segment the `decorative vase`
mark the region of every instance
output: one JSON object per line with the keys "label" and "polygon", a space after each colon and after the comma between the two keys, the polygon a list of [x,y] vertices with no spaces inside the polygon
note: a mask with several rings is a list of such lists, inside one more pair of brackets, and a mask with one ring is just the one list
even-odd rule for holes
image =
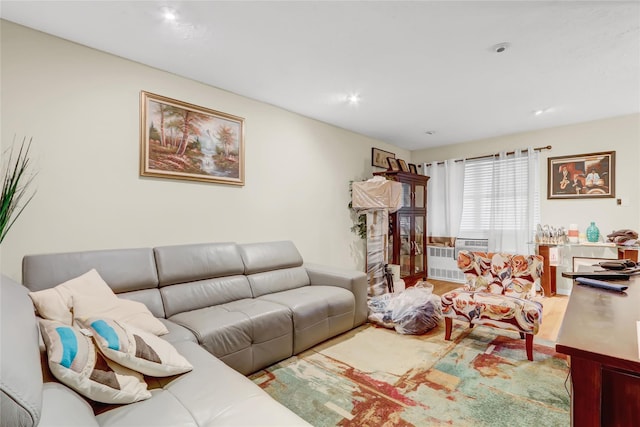
{"label": "decorative vase", "polygon": [[591,222],[590,226],[586,229],[586,235],[588,242],[597,242],[599,241],[600,233],[598,228],[595,224],[595,222]]}

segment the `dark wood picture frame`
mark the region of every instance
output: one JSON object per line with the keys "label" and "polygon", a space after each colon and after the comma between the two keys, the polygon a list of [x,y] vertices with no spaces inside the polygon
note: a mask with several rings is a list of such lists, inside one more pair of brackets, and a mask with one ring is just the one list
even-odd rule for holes
{"label": "dark wood picture frame", "polygon": [[376,167],[383,168],[387,168],[388,166],[387,158],[395,158],[395,153],[390,152],[386,151],[373,147],[372,146],[371,159],[371,165]]}
{"label": "dark wood picture frame", "polygon": [[410,172],[409,168],[406,162],[402,159],[398,159],[398,163],[400,167],[400,170],[404,172]]}
{"label": "dark wood picture frame", "polygon": [[594,198],[615,198],[615,151],[609,151],[584,154],[554,157],[548,158],[548,170],[547,199],[571,199]]}
{"label": "dark wood picture frame", "polygon": [[417,174],[417,166],[414,164],[410,163],[408,164],[410,173]]}
{"label": "dark wood picture frame", "polygon": [[394,157],[387,157],[388,167],[389,165],[389,170],[394,171],[401,171],[400,166],[398,161],[399,160]]}

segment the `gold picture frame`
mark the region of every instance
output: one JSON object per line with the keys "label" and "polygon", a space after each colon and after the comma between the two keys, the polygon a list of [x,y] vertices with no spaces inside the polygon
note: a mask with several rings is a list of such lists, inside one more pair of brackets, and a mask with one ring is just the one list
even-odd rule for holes
{"label": "gold picture frame", "polygon": [[140,100],[141,105],[140,112],[140,175],[144,176],[237,185],[244,186],[244,118],[206,108],[152,93],[141,91]]}

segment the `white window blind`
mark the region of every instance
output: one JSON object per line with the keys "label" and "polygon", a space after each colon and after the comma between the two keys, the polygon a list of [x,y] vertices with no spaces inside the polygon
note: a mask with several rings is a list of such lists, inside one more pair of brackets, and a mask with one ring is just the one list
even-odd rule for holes
{"label": "white window blind", "polygon": [[[463,209],[459,236],[482,239],[489,238],[492,225],[508,233],[515,233],[524,229],[532,236],[533,228],[529,225],[540,223],[540,204],[539,181],[536,171],[529,172],[527,157],[507,157],[502,159],[492,158],[473,160],[468,160],[465,164]],[[528,200],[533,190],[533,222],[527,210],[532,209]]]}

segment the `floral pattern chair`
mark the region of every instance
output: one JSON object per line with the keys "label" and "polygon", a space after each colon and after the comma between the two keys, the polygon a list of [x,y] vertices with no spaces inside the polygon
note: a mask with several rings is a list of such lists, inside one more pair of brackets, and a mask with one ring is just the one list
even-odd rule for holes
{"label": "floral pattern chair", "polygon": [[530,299],[535,285],[540,279],[542,273],[543,257],[536,255],[514,255],[503,253],[492,253],[472,252],[461,250],[458,256],[458,267],[464,272],[466,281],[464,287],[453,290],[442,295],[442,309],[445,320],[445,339],[450,341],[453,319],[469,322],[471,327],[477,324],[519,332],[521,338],[526,338],[526,351],[528,360],[533,360],[533,335],[537,334],[542,320],[542,304]]}

